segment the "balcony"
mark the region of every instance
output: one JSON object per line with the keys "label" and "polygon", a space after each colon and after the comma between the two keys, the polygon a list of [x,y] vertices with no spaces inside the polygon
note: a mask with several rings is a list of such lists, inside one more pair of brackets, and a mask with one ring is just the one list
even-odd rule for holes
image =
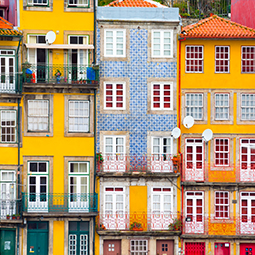
{"label": "balcony", "polygon": [[171,235],[171,233],[174,235],[181,231],[181,222],[179,214],[169,213],[125,213],[120,212],[120,213],[99,214],[97,220],[97,229],[99,233],[103,235],[107,233],[116,233],[116,231],[122,234],[130,234],[134,233],[139,234],[139,233],[144,234],[144,232],[155,232],[160,231],[161,234]]}
{"label": "balcony", "polygon": [[180,156],[174,156],[169,154],[159,155],[144,155],[140,156],[136,155],[128,155],[124,154],[108,155],[97,154],[97,172],[100,173],[157,173],[169,173],[178,174],[180,169]]}
{"label": "balcony", "polygon": [[15,223],[18,219],[19,221],[21,217],[19,213],[20,203],[21,205],[20,200],[2,199],[0,199],[0,221],[7,220],[8,220],[8,223]]}
{"label": "balcony", "polygon": [[68,214],[74,213],[78,214],[89,213],[97,213],[97,207],[98,195],[93,193],[79,193],[75,194],[65,193],[22,193],[22,204],[24,213],[32,214],[63,214],[70,213]]}
{"label": "balcony", "polygon": [[66,84],[81,85],[98,84],[99,80],[99,70],[98,66],[75,65],[52,64],[54,65],[46,64],[41,64],[35,65],[37,64],[22,63],[23,81],[25,83],[32,84],[36,83],[51,84]]}
{"label": "balcony", "polygon": [[2,94],[6,93],[11,94],[21,93],[22,91],[22,75],[17,73],[13,74],[9,73],[5,73],[4,75],[3,72],[0,76],[0,93]]}

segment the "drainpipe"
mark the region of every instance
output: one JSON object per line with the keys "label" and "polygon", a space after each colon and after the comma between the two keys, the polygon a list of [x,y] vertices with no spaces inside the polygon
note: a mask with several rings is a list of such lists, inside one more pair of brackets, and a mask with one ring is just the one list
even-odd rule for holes
{"label": "drainpipe", "polygon": [[93,42],[94,46],[93,57],[93,63],[95,66],[96,62],[96,14],[97,16],[96,11],[96,0],[93,0],[94,8],[94,35]]}

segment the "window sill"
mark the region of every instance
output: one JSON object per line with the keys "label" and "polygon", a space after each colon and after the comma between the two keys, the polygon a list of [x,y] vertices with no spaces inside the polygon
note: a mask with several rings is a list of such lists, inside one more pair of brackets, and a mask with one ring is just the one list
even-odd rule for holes
{"label": "window sill", "polygon": [[0,143],[0,147],[18,147],[18,143]]}
{"label": "window sill", "polygon": [[87,133],[83,132],[66,132],[65,130],[64,136],[67,137],[94,137],[94,132],[85,132]]}

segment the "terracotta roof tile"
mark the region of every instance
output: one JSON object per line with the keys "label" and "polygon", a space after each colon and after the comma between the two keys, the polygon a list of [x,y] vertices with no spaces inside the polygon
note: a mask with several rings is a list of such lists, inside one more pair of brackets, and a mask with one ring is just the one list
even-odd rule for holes
{"label": "terracotta roof tile", "polygon": [[13,30],[13,25],[9,22],[3,18],[1,16],[0,18],[0,35],[21,35],[22,33],[16,30]]}
{"label": "terracotta roof tile", "polygon": [[188,38],[255,38],[255,30],[242,25],[231,21],[220,17],[216,15],[214,15],[210,17],[202,20],[194,24],[190,25],[187,26],[182,29],[181,37]]}
{"label": "terracotta roof tile", "polygon": [[162,5],[159,3],[152,0],[115,0],[107,5],[107,6],[116,7],[159,7],[164,8],[167,6]]}

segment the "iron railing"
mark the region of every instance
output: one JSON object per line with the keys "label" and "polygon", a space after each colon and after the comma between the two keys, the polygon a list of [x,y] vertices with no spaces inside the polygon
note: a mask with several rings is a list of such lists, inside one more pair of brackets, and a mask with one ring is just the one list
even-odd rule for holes
{"label": "iron railing", "polygon": [[8,219],[12,220],[16,219],[20,219],[20,214],[19,210],[20,206],[20,200],[12,199],[0,199],[0,220],[4,220]]}
{"label": "iron railing", "polygon": [[97,212],[97,207],[98,195],[95,193],[73,193],[75,194],[67,193],[22,193],[22,203],[23,211],[29,213],[84,213]]}
{"label": "iron railing", "polygon": [[4,73],[6,74],[0,74],[0,93],[12,93],[10,94],[17,93],[21,93],[22,91],[22,75],[18,73],[12,73],[14,74],[8,73]]}
{"label": "iron railing", "polygon": [[176,213],[164,212],[144,213],[146,212],[138,213],[134,213],[119,212],[115,213],[111,213],[99,214],[97,218],[97,229],[100,231],[164,231],[162,230],[171,231],[181,231],[181,224],[180,215]]}
{"label": "iron railing", "polygon": [[139,172],[162,173],[175,173],[179,172],[180,166],[180,156],[174,156],[169,154],[157,155],[141,155],[143,156],[133,155],[120,154],[112,155],[104,155],[100,154],[99,157],[97,155],[97,172]]}
{"label": "iron railing", "polygon": [[91,84],[98,83],[99,79],[99,70],[98,66],[76,65],[46,64],[33,64],[25,63],[22,65],[23,77],[23,83],[34,83],[57,84]]}

